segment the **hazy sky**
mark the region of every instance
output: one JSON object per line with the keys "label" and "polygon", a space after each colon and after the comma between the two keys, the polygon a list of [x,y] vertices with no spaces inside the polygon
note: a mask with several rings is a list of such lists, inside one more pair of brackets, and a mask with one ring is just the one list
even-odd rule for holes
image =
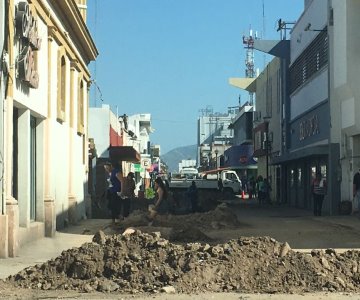
{"label": "hazy sky", "polygon": [[[88,25],[100,53],[96,63],[91,65],[92,74],[101,92],[92,90],[90,101],[91,106],[99,106],[103,103],[110,104],[113,111],[122,114],[152,113],[152,127],[156,130],[151,136],[151,143],[161,145],[162,155],[176,147],[196,144],[196,123],[200,114],[199,110],[211,106],[214,112],[227,112],[227,107],[238,105],[240,92],[242,102],[248,101],[247,94],[228,84],[229,77],[244,77],[245,69],[245,50],[242,41],[242,35],[248,36],[250,27],[261,37],[268,39],[279,39],[279,34],[276,30],[278,18],[288,21],[295,21],[303,11],[303,0],[254,0],[250,1],[240,0],[88,0]],[[258,52],[255,57],[256,68],[263,69],[265,60],[264,55]]]}

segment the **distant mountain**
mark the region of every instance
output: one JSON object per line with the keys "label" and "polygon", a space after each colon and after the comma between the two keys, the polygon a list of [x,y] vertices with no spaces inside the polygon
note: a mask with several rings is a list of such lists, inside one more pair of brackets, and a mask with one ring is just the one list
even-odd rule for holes
{"label": "distant mountain", "polygon": [[178,164],[184,159],[192,159],[196,160],[197,158],[197,145],[191,145],[189,146],[179,147],[172,150],[161,156],[161,160],[166,163],[169,169],[169,172],[178,172]]}

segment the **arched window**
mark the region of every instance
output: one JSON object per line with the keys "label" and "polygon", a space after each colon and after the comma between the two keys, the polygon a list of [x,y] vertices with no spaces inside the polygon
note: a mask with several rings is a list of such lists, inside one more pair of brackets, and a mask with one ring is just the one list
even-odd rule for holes
{"label": "arched window", "polygon": [[66,102],[66,86],[67,66],[65,56],[65,51],[61,47],[58,53],[58,70],[57,74],[58,74],[57,96],[57,120],[61,122],[65,122]]}
{"label": "arched window", "polygon": [[80,76],[78,86],[79,86],[78,93],[78,130],[77,130],[79,134],[84,134],[84,112],[85,114],[84,107],[84,82],[82,76]]}

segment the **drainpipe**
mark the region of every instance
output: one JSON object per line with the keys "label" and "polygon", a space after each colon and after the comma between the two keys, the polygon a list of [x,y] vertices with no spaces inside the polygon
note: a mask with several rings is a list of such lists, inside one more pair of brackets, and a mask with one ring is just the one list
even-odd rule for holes
{"label": "drainpipe", "polygon": [[1,128],[0,145],[0,167],[1,173],[0,173],[1,207],[1,215],[5,215],[5,208],[4,185],[4,159],[3,155],[4,151],[4,133],[5,135],[4,128],[4,94],[6,90],[4,82],[5,82],[4,77],[5,75],[3,69],[4,64],[3,63],[4,45],[7,41],[7,33],[8,33],[6,28],[8,28],[7,23],[7,14],[8,0],[2,2],[0,10],[1,14],[0,16],[0,20],[2,20],[2,24],[4,29],[0,36],[0,44],[1,42],[0,51],[0,84],[1,88],[0,93],[0,112],[1,116],[0,119],[1,123],[0,124]]}

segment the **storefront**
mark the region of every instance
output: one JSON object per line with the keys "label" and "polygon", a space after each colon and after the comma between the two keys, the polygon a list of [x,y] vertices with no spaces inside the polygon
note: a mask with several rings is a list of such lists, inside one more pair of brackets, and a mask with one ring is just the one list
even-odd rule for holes
{"label": "storefront", "polygon": [[253,145],[237,145],[231,147],[224,152],[224,167],[232,169],[236,171],[239,177],[243,180],[244,178],[248,179],[251,177],[256,178],[257,174],[257,162],[253,156]]}

